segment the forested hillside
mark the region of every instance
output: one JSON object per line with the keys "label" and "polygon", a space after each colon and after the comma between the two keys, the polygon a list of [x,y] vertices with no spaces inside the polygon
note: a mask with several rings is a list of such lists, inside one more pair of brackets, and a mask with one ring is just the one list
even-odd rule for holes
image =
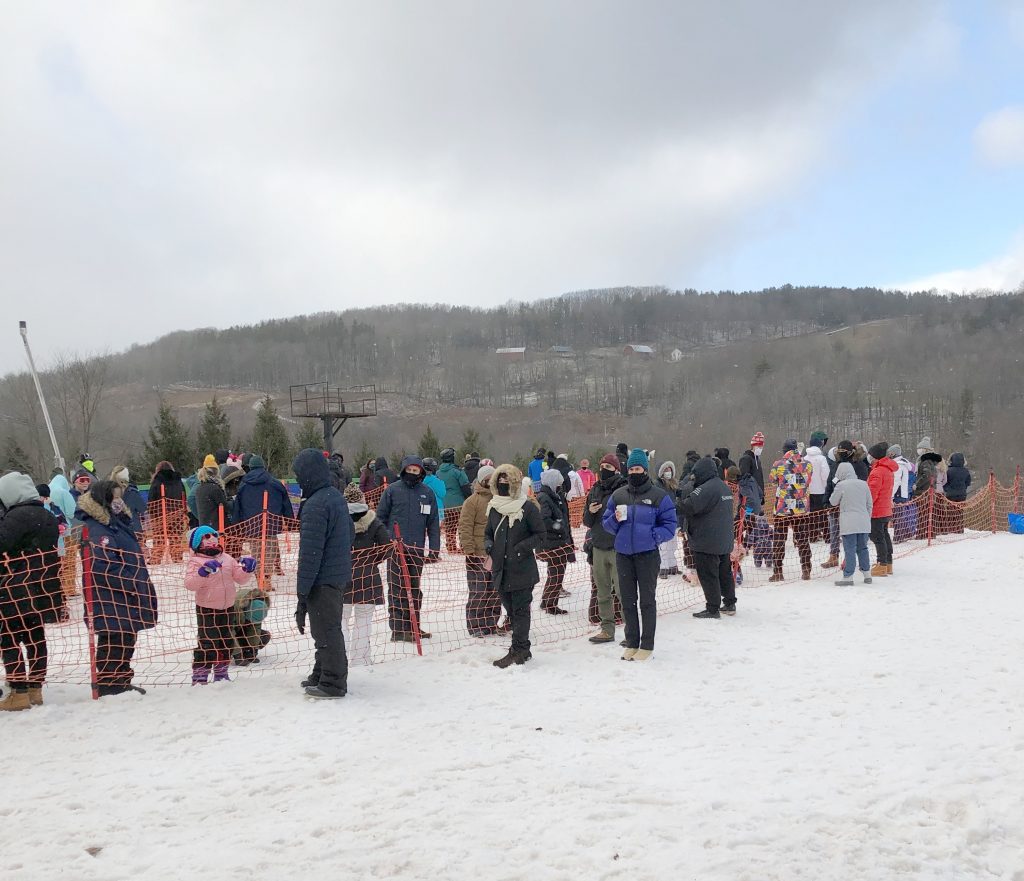
{"label": "forested hillside", "polygon": [[[380,417],[346,427],[341,446],[394,454],[415,447],[428,422],[444,442],[457,443],[465,428],[478,428],[490,454],[503,459],[541,442],[588,453],[620,439],[660,447],[676,457],[689,447],[742,446],[755,428],[779,439],[823,427],[832,435],[897,440],[910,447],[928,433],[942,449],[963,448],[974,465],[1012,471],[1024,446],[1024,293],[974,298],[886,292],[876,289],[786,288],[750,293],[704,293],[632,288],[584,292],[485,310],[443,306],[396,306],[305,316],[224,330],[178,332],[98,361],[64,357],[44,379],[61,442],[70,454],[85,446],[97,457],[141,457],[143,436],[163,399],[188,427],[198,425],[203,405],[215,392],[227,409],[236,443],[244,443],[253,427],[255,405],[265,392],[274,396],[286,416],[288,385],[325,379],[336,385],[376,384],[380,397]],[[45,463],[50,455],[29,379],[8,375],[0,384],[6,450]],[[504,347],[526,347],[524,359],[511,361],[494,353]],[[627,357],[625,344],[647,345],[651,354]]]}

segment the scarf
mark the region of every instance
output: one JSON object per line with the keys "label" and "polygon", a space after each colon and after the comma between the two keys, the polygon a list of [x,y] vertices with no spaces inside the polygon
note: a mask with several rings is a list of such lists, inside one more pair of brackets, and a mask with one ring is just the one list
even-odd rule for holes
{"label": "scarf", "polygon": [[523,508],[527,499],[520,497],[515,497],[494,495],[486,508],[488,515],[491,510],[496,510],[500,516],[507,519],[509,524],[509,529],[523,518]]}

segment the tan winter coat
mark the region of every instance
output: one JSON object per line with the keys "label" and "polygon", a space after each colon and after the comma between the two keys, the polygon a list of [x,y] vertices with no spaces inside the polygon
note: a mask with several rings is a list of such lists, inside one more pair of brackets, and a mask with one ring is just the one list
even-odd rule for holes
{"label": "tan winter coat", "polygon": [[458,530],[460,545],[467,556],[485,556],[484,535],[488,517],[487,507],[493,496],[489,483],[493,478],[493,474],[485,485],[478,482],[474,485],[474,493],[464,503],[461,510]]}

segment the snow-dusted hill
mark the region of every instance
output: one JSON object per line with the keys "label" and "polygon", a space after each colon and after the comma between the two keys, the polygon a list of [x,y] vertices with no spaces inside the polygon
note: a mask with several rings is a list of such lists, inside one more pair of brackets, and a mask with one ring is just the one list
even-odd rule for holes
{"label": "snow-dusted hill", "polygon": [[942,547],[896,562],[896,576],[867,587],[835,588],[830,580],[740,591],[738,616],[705,623],[683,613],[660,618],[656,651],[649,664],[621,663],[618,648],[579,641],[539,647],[530,665],[502,672],[491,667],[494,645],[352,671],[347,699],[317,704],[303,698],[294,675],[269,676],[199,689],[168,687],[92,703],[85,687],[48,687],[45,707],[0,720],[4,751],[3,879],[314,879],[339,878],[519,879],[750,879],[1017,879],[1024,873],[1024,538],[1001,535]]}

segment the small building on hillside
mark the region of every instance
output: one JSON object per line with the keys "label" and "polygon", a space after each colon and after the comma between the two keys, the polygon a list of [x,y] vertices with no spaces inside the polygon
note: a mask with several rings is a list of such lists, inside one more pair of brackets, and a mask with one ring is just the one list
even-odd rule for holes
{"label": "small building on hillside", "polygon": [[497,348],[494,354],[500,360],[508,362],[521,362],[526,360],[526,347],[510,347],[506,348]]}
{"label": "small building on hillside", "polygon": [[678,348],[674,348],[669,355],[669,360],[672,362],[677,362],[682,360],[685,354]]}
{"label": "small building on hillside", "polygon": [[651,346],[636,344],[627,344],[623,351],[623,355],[630,358],[635,358],[649,360],[655,358],[655,352]]}
{"label": "small building on hillside", "polygon": [[558,357],[565,358],[575,358],[575,353],[572,347],[555,345],[549,349],[549,353]]}

